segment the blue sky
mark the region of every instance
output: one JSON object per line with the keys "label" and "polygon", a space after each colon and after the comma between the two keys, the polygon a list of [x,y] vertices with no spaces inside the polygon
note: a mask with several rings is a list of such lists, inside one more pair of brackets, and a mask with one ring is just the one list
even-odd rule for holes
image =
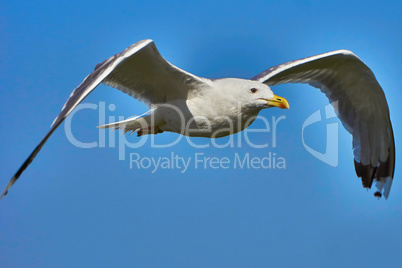
{"label": "blue sky", "polygon": [[[269,143],[269,148],[258,149],[246,143],[244,133],[233,138],[244,142],[231,147],[219,148],[204,139],[181,140],[171,148],[152,148],[150,140],[138,148],[126,148],[125,160],[119,160],[119,148],[110,148],[109,132],[105,148],[82,149],[72,145],[66,136],[64,125],[54,133],[37,158],[0,204],[0,258],[2,267],[265,267],[324,267],[398,267],[401,260],[402,235],[399,230],[402,219],[402,185],[400,181],[400,167],[397,162],[394,183],[388,201],[375,199],[372,192],[364,190],[354,171],[350,136],[339,123],[339,162],[337,167],[332,167],[315,158],[304,148],[301,137],[302,123],[317,110],[323,112],[328,101],[318,90],[308,86],[287,84],[273,88],[274,92],[288,99],[291,110],[269,109],[259,113],[269,120],[285,116],[277,128],[276,148],[272,146],[272,133],[250,133],[248,137],[257,144]],[[338,49],[351,49],[373,70],[387,96],[394,128],[397,152],[402,129],[398,121],[402,114],[400,86],[401,68],[401,3],[396,1],[149,1],[3,1],[0,6],[0,68],[1,89],[0,108],[2,132],[0,179],[3,187],[45,134],[70,93],[98,63],[141,39],[152,38],[162,55],[176,66],[200,76],[209,78],[232,77],[249,78],[270,67],[287,61]],[[206,157],[228,158],[232,163],[237,155],[261,158],[271,155],[285,160],[287,168],[195,168],[194,163],[183,173],[179,168],[168,169],[130,168],[130,152],[149,159],[174,155],[193,160],[196,154]],[[100,85],[83,103],[90,105],[115,105],[117,109],[106,109],[106,118],[139,114],[147,110],[145,105],[112,88]],[[74,138],[83,142],[98,141],[99,110],[83,109],[76,113],[71,123]],[[325,152],[326,125],[340,121],[331,119],[317,123],[305,130],[305,143],[319,151]],[[155,137],[155,143],[162,144],[175,140],[178,135],[164,133]],[[208,148],[194,148],[190,142],[208,144]],[[139,140],[133,135],[125,138],[132,144]],[[252,127],[256,129],[264,125],[257,121]],[[229,138],[215,141],[224,144]]]}

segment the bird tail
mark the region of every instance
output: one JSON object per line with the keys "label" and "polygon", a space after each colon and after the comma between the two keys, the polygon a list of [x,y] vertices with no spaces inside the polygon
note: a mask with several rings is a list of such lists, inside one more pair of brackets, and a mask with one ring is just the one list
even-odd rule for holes
{"label": "bird tail", "polygon": [[114,128],[112,129],[117,130],[119,129],[123,131],[122,135],[128,132],[131,131],[130,135],[135,132],[153,127],[157,126],[156,125],[155,123],[159,123],[160,122],[155,122],[154,114],[154,110],[151,110],[141,115],[117,122],[112,123],[99,126],[97,127],[101,129]]}

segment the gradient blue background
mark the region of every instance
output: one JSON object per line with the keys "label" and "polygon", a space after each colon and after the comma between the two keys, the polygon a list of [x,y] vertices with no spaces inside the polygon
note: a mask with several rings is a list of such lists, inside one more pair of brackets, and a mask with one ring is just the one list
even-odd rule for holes
{"label": "gradient blue background", "polygon": [[[249,147],[194,149],[184,140],[170,149],[153,149],[149,144],[127,151],[138,153],[145,157],[169,156],[171,151],[182,156],[191,157],[200,152],[207,156],[232,157],[237,152],[263,158],[270,151],[286,159],[286,170],[268,169],[191,169],[182,175],[179,170],[160,170],[153,174],[148,170],[130,169],[128,161],[118,161],[118,148],[80,149],[70,144],[64,133],[64,125],[54,133],[34,162],[0,203],[0,267],[269,267],[399,267],[402,260],[402,200],[401,165],[396,164],[395,179],[388,201],[374,199],[372,190],[368,192],[361,187],[361,181],[355,176],[350,135],[341,127],[339,131],[339,165],[335,169],[316,159],[304,149],[301,139],[301,127],[306,118],[317,110],[323,110],[328,101],[318,90],[307,86],[289,84],[272,88],[276,93],[287,98],[291,106],[291,110],[269,109],[260,114],[266,117],[286,115],[286,119],[279,124],[277,148],[257,149]],[[400,86],[402,74],[401,1],[108,1],[0,1],[0,60],[1,188],[5,187],[11,177],[48,130],[50,125],[71,92],[98,63],[141,39],[152,38],[165,58],[186,71],[209,78],[230,77],[249,78],[270,67],[287,61],[342,48],[354,51],[374,72],[385,91],[389,103],[398,151],[402,130],[399,120],[402,114]],[[118,106],[115,111],[108,111],[108,116],[129,116],[147,111],[145,105],[112,88],[100,86],[83,102],[97,104],[101,101]],[[73,132],[80,141],[96,141],[98,117],[96,110],[82,110],[73,119]],[[325,151],[326,122],[320,122],[306,130],[306,142],[317,150]],[[160,143],[177,138],[175,134],[164,133],[155,137]],[[258,143],[268,139],[270,135],[257,133],[250,136]],[[134,135],[127,139],[135,141]]]}

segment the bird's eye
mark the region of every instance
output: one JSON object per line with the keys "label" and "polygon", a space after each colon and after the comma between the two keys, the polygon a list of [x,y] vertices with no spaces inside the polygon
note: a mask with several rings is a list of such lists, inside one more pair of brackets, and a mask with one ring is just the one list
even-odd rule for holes
{"label": "bird's eye", "polygon": [[255,88],[251,88],[250,91],[252,93],[256,93],[258,90]]}

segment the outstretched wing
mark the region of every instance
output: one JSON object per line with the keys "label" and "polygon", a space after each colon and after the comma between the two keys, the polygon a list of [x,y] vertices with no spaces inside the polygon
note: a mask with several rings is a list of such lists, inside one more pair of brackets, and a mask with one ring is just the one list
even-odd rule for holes
{"label": "outstretched wing", "polygon": [[286,83],[307,83],[320,89],[329,99],[334,106],[338,115],[344,126],[353,136],[353,146],[356,174],[362,178],[363,187],[371,188],[372,182],[376,179],[378,191],[375,195],[380,197],[382,192],[386,198],[388,197],[394,173],[395,153],[394,140],[388,105],[383,91],[371,70],[352,52],[345,50],[340,50],[285,63],[271,68],[252,78],[271,86]]}
{"label": "outstretched wing", "polygon": [[148,105],[162,103],[171,98],[186,98],[189,93],[192,93],[192,85],[204,83],[208,83],[209,80],[201,78],[186,72],[174,66],[162,58],[152,40],[144,40],[136,43],[119,53],[97,65],[94,71],[84,79],[84,80],[73,92],[63,107],[61,112],[54,121],[50,130],[14,175],[1,195],[0,199],[4,197],[8,192],[9,188],[15,183],[22,173],[34,159],[48,139],[51,135],[63,121],[77,106],[81,101],[101,83],[114,87],[144,102]]}

